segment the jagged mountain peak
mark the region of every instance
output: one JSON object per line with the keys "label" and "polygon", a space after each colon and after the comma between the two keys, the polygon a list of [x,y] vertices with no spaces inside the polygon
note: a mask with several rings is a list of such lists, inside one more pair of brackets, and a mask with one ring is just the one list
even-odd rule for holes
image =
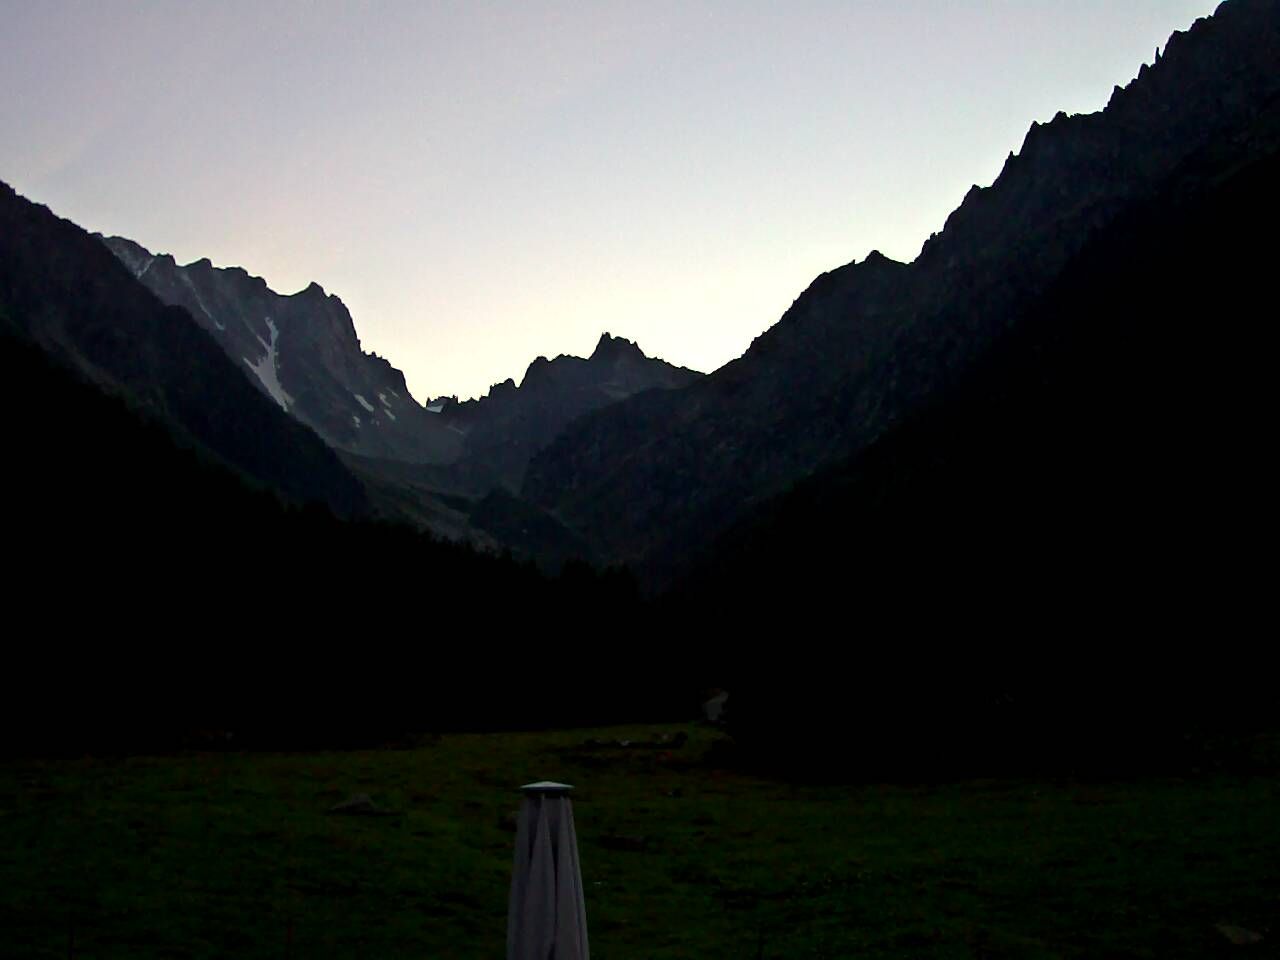
{"label": "jagged mountain peak", "polygon": [[332,447],[363,455],[417,462],[445,462],[459,455],[460,439],[427,413],[408,392],[403,373],[383,359],[363,352],[350,313],[340,299],[314,281],[295,294],[280,294],[241,267],[215,267],[207,257],[179,267],[169,255],[156,256],[128,238],[110,237],[103,241],[124,265],[164,302],[181,306],[211,335],[257,386],[282,408],[320,434]]}
{"label": "jagged mountain peak", "polygon": [[862,262],[862,266],[869,266],[873,267],[885,265],[902,265],[901,262],[887,256],[877,249],[871,249]]}
{"label": "jagged mountain peak", "polygon": [[564,381],[575,383],[583,377],[593,381],[599,376],[610,376],[608,371],[602,374],[582,372],[587,369],[595,369],[610,366],[617,369],[619,362],[653,366],[657,369],[671,366],[664,361],[648,357],[636,342],[604,332],[587,358],[562,353],[551,359],[544,355],[537,356],[528,366],[518,387],[512,379],[492,386],[487,396],[504,395],[512,390],[523,390],[531,387],[540,388],[550,383]]}
{"label": "jagged mountain peak", "polygon": [[547,445],[574,419],[643,391],[677,389],[698,380],[703,374],[646,356],[634,342],[604,333],[589,358],[562,354],[552,358],[540,355],[529,364],[519,385],[509,378],[492,386],[482,398],[458,403],[455,398],[442,397],[431,402],[427,409],[465,436],[466,450],[458,465],[459,474],[472,489],[483,492],[495,484],[517,491],[529,457]]}
{"label": "jagged mountain peak", "polygon": [[504,380],[491,386],[487,396],[491,398],[495,398],[515,393],[519,389],[516,384],[513,378],[508,377]]}
{"label": "jagged mountain peak", "polygon": [[1132,192],[1141,183],[1154,184],[1192,151],[1243,120],[1264,101],[1280,55],[1280,4],[1275,0],[1225,0],[1211,17],[1197,19],[1187,30],[1174,32],[1153,64],[1143,64],[1130,82],[1115,88],[1105,109],[1083,114],[1056,113],[1049,122],[1033,121],[1018,152],[1010,154],[999,176],[988,188],[973,186],[942,228],[923,245],[920,260],[940,255],[953,267],[965,268],[982,256],[989,236],[1010,222],[1040,220],[1044,227],[1063,207],[1059,196],[1045,185],[1071,180],[1076,199],[1073,214],[1093,205],[1104,218],[1107,206],[1133,199]]}
{"label": "jagged mountain peak", "polygon": [[622,337],[614,337],[608,332],[603,332],[589,359],[595,361],[611,359],[626,355],[635,357],[639,359],[646,359],[646,356],[636,342]]}
{"label": "jagged mountain peak", "polygon": [[291,295],[293,297],[306,298],[322,300],[329,299],[337,299],[328,295],[320,283],[313,280],[303,289]]}

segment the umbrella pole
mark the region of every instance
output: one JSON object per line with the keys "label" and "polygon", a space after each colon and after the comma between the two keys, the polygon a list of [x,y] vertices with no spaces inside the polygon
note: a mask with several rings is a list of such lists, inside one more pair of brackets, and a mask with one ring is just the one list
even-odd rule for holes
{"label": "umbrella pole", "polygon": [[507,960],[589,960],[586,914],[570,791],[572,785],[544,781],[524,785],[518,822],[508,909]]}

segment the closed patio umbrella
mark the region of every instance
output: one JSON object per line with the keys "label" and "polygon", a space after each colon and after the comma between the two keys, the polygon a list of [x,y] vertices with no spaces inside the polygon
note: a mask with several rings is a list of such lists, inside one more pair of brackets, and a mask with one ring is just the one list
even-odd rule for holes
{"label": "closed patio umbrella", "polygon": [[544,781],[525,785],[518,823],[508,914],[507,960],[589,960],[586,914],[569,785]]}

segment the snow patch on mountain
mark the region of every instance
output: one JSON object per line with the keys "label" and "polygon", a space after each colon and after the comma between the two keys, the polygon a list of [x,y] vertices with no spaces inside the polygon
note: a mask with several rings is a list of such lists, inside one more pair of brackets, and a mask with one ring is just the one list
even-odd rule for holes
{"label": "snow patch on mountain", "polygon": [[374,413],[376,408],[371,404],[360,394],[353,394],[354,397],[367,412]]}
{"label": "snow patch on mountain", "polygon": [[281,407],[287,413],[293,400],[284,390],[279,382],[277,363],[277,350],[278,328],[268,316],[265,320],[270,332],[270,344],[259,336],[258,339],[267,352],[256,362],[244,357],[244,361],[254,373],[270,395]]}

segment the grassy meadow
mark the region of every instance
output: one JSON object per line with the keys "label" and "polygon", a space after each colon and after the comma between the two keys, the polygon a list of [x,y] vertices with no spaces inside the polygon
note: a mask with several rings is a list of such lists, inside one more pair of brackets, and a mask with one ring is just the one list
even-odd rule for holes
{"label": "grassy meadow", "polygon": [[[402,749],[293,754],[201,753],[156,757],[0,761],[0,956],[7,958],[498,958],[504,953],[506,903],[519,783],[548,777],[578,784],[574,797],[592,948],[597,960],[681,958],[1280,957],[1280,776],[1205,773],[1179,779],[1092,782],[1023,780],[904,785],[798,786],[745,775],[723,764],[723,734],[701,727],[641,727],[425,739]],[[684,730],[690,739],[676,749],[593,745],[589,740],[647,740]],[[356,793],[368,793],[386,816],[341,816],[327,810]]]}

